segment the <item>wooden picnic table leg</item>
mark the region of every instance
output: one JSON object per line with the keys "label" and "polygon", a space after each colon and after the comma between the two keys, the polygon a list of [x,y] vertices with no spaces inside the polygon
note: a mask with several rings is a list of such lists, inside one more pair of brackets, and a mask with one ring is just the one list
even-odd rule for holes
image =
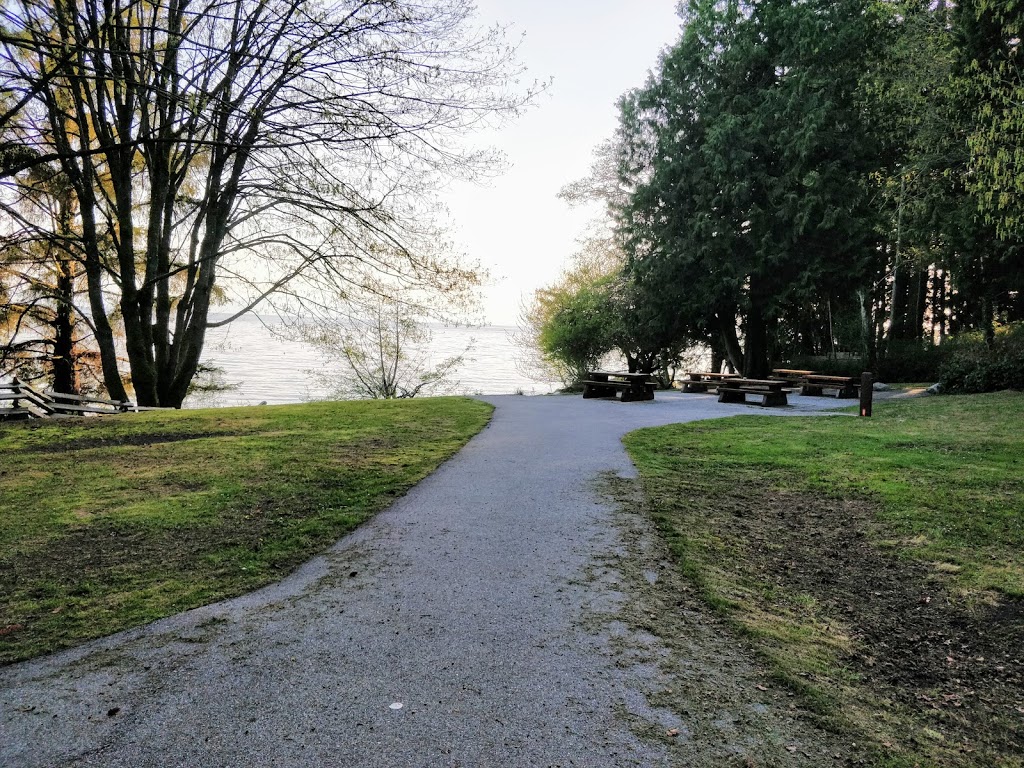
{"label": "wooden picnic table leg", "polygon": [[718,403],[745,403],[746,400],[744,391],[735,391],[727,389],[719,389]]}

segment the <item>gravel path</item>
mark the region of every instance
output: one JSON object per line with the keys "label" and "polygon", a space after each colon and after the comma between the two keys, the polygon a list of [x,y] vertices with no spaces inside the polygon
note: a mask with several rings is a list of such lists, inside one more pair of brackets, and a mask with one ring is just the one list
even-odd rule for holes
{"label": "gravel path", "polygon": [[[722,756],[771,762],[777,752],[789,764],[820,765],[838,749],[764,682],[756,663],[695,606],[684,609],[668,644],[634,618],[656,604],[660,556],[641,516],[625,514],[601,489],[600,476],[634,474],[619,438],[637,427],[755,412],[751,407],[718,404],[712,396],[669,394],[653,402],[627,404],[570,397],[489,397],[497,407],[491,424],[453,459],[382,514],[277,585],[55,655],[0,670],[0,766],[23,766],[538,766],[723,765]],[[690,705],[652,705],[661,690],[690,690],[695,691]],[[796,407],[769,413],[800,413],[837,405],[833,400],[793,397]],[[669,661],[685,634],[688,659]]]}

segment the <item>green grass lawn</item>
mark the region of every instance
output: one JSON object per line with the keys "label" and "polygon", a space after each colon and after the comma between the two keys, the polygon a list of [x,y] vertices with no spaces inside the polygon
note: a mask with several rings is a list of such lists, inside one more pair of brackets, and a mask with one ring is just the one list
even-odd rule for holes
{"label": "green grass lawn", "polygon": [[801,693],[826,723],[872,745],[878,765],[1024,765],[1024,415],[1024,394],[999,393],[967,397],[931,397],[877,404],[871,420],[845,416],[784,418],[754,416],[644,430],[627,435],[626,446],[639,468],[653,516],[682,567],[711,604],[728,616],[736,629],[753,639],[780,679]]}
{"label": "green grass lawn", "polygon": [[489,421],[491,406],[469,399],[441,398],[394,401],[324,403],[152,413],[114,417],[0,424],[0,664],[31,657],[250,590],[276,580],[390,503],[452,455]]}

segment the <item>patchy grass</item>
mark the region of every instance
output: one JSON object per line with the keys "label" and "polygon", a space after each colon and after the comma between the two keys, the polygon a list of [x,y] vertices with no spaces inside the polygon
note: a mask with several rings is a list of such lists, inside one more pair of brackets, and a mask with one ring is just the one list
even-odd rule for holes
{"label": "patchy grass", "polygon": [[697,584],[705,600],[723,612],[771,661],[778,677],[803,695],[826,723],[874,746],[877,765],[1024,765],[1024,437],[1024,394],[999,393],[983,396],[926,398],[878,404],[873,419],[747,417],[638,431],[626,437],[626,445],[639,468],[653,514],[685,573]]}
{"label": "patchy grass", "polygon": [[276,580],[390,503],[449,457],[488,422],[491,406],[469,399],[441,398],[383,402],[352,402],[151,413],[110,418],[28,422],[0,425],[0,664],[28,658],[247,591]]}

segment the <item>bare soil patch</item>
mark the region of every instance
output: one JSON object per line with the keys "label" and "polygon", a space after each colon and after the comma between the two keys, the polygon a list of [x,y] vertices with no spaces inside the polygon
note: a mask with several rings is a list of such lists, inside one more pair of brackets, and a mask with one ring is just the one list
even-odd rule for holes
{"label": "bare soil patch", "polygon": [[1018,599],[992,594],[989,600],[969,599],[953,590],[942,568],[898,555],[895,549],[880,544],[872,505],[864,501],[844,501],[808,494],[784,494],[762,489],[754,505],[747,499],[735,499],[733,507],[716,521],[727,538],[747,541],[748,566],[764,583],[777,585],[789,593],[812,595],[825,614],[833,617],[850,632],[852,651],[843,659],[868,686],[923,716],[952,748],[970,756],[1024,754],[1024,603]]}
{"label": "bare soil patch", "polygon": [[602,585],[602,592],[620,595],[612,610],[593,610],[586,619],[590,630],[608,634],[617,665],[635,670],[634,678],[644,681],[644,706],[632,705],[620,713],[638,736],[667,744],[673,764],[683,768],[736,768],[852,766],[866,764],[865,745],[854,738],[824,729],[812,707],[775,679],[770,664],[760,658],[753,643],[701,599],[699,588],[681,572],[664,542],[652,535],[639,482],[615,476],[604,476],[598,488],[620,506],[617,522],[623,548],[600,558],[592,568],[591,579]]}
{"label": "bare soil patch", "polygon": [[136,447],[175,443],[184,441],[234,436],[234,432],[209,432],[181,433],[169,432],[171,433],[149,434],[141,433],[108,435],[93,437],[80,437],[60,442],[55,442],[24,448],[25,452],[53,454],[61,454],[98,448],[125,447]]}

